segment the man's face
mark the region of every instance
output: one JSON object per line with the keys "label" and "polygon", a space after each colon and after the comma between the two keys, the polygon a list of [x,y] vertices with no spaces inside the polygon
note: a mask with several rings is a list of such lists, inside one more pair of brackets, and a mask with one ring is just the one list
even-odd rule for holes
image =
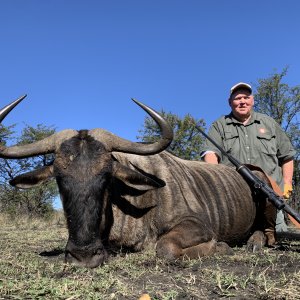
{"label": "man's face", "polygon": [[254,105],[254,98],[251,94],[247,89],[240,89],[238,90],[232,94],[229,100],[229,104],[232,110],[233,114],[238,120],[243,122],[249,118],[253,107]]}

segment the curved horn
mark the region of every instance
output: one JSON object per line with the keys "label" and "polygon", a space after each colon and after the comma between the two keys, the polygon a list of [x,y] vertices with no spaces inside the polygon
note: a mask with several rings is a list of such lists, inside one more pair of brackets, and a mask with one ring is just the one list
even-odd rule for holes
{"label": "curved horn", "polygon": [[[154,143],[150,144],[135,143],[121,138],[101,129],[95,129],[88,132],[96,139],[106,144],[110,151],[116,151],[144,155],[155,154],[167,148],[172,141],[173,137],[173,131],[169,124],[155,111],[149,107],[134,99],[131,99],[148,113],[156,122],[159,126],[162,132],[161,139]],[[56,151],[63,141],[72,137],[78,134],[78,131],[69,129],[71,130],[64,130],[54,134],[40,141],[35,142],[31,144],[8,147],[0,146],[0,157],[11,158],[23,158],[43,154],[52,153]],[[5,117],[19,102],[26,97],[18,99],[0,110],[0,119]]]}
{"label": "curved horn", "polygon": [[108,132],[100,129],[95,129],[91,131],[91,135],[96,139],[102,142],[106,141],[105,142],[112,152],[113,151],[122,152],[134,154],[145,155],[155,154],[160,152],[167,148],[173,139],[173,131],[171,127],[165,119],[163,119],[161,115],[154,110],[138,101],[135,99],[131,99],[148,113],[155,121],[159,126],[161,130],[161,138],[156,142],[148,144],[133,142],[123,139]]}
{"label": "curved horn", "polygon": [[12,102],[0,110],[0,123],[1,123],[10,111],[24,99],[27,95],[26,94],[22,96],[16,100]]}
{"label": "curved horn", "polygon": [[[42,154],[53,153],[59,146],[64,140],[72,137],[78,133],[74,130],[64,130],[54,134],[44,139],[30,144],[10,147],[0,146],[0,157],[11,158],[23,158]],[[9,104],[0,110],[0,121],[2,121],[14,107],[22,101],[26,96],[26,94],[18,99]]]}
{"label": "curved horn", "polygon": [[75,130],[68,129],[70,130],[63,130],[54,134],[39,141],[33,142],[34,143],[24,145],[7,147],[0,147],[0,157],[5,158],[24,158],[39,155],[45,154],[54,153],[64,141],[78,134],[79,133]]}

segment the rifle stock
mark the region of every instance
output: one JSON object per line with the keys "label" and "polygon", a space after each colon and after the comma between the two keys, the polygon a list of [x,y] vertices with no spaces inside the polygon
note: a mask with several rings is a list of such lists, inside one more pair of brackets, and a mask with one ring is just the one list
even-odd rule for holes
{"label": "rifle stock", "polygon": [[290,215],[300,224],[300,214],[293,210],[289,205],[285,203],[284,199],[277,195],[272,188],[255,175],[248,167],[242,164],[236,159],[229,154],[222,148],[213,140],[199,127],[195,124],[195,128],[215,146],[220,150],[222,154],[226,156],[229,160],[236,168],[237,172],[241,174],[241,175],[247,182],[250,186],[256,190],[260,190],[269,200],[276,208],[280,210],[282,209]]}

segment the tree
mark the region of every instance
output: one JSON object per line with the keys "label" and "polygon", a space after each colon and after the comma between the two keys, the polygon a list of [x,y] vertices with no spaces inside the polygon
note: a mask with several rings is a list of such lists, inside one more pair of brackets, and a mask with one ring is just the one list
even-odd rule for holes
{"label": "tree", "polygon": [[295,167],[293,182],[294,188],[294,194],[292,198],[294,208],[300,210],[300,204],[298,199],[300,199],[300,191],[299,187],[300,179],[300,163],[299,159],[300,151],[300,124],[299,120],[300,112],[300,85],[292,87],[282,81],[287,74],[289,67],[285,67],[282,72],[271,74],[268,78],[262,79],[258,79],[258,84],[256,85],[255,102],[254,108],[259,112],[267,114],[276,120],[287,134],[289,137],[296,151],[295,161],[294,159]]}
{"label": "tree", "polygon": [[[200,160],[200,153],[204,140],[200,134],[195,127],[196,125],[204,129],[205,123],[203,119],[195,120],[189,113],[182,118],[176,115],[171,113],[172,112],[167,113],[162,110],[160,113],[169,123],[173,129],[174,133],[174,137],[173,141],[167,150],[173,154],[183,159],[187,159]],[[154,142],[158,140],[160,135],[160,130],[159,128],[153,119],[147,116],[144,121],[143,129],[139,130],[140,136],[136,137],[143,142],[150,143]]]}
{"label": "tree", "polygon": [[[56,185],[53,180],[39,186],[26,190],[19,190],[9,185],[8,181],[18,175],[50,164],[55,157],[52,155],[41,155],[36,157],[15,160],[11,159],[0,159],[0,211],[8,213],[12,215],[25,214],[31,216],[40,216],[44,217],[49,215],[54,211],[52,203],[57,194],[58,194]],[[0,129],[1,142],[5,145],[15,140],[17,145],[26,144],[40,140],[54,133],[56,129],[39,124],[36,128],[26,125],[22,132],[20,137],[14,139],[15,133],[13,130],[14,126],[6,127],[2,126]]]}

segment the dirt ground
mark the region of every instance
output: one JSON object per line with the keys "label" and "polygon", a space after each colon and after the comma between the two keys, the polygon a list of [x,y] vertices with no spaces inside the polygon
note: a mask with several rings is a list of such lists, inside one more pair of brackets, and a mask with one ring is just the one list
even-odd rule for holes
{"label": "dirt ground", "polygon": [[[118,278],[133,291],[130,295],[120,294],[117,286],[112,286],[107,292],[110,298],[121,299],[139,299],[139,295],[144,293],[152,299],[265,299],[300,299],[300,231],[293,229],[288,233],[278,234],[278,246],[274,249],[266,248],[263,252],[254,254],[246,252],[245,247],[235,248],[233,256],[207,257],[196,260],[189,260],[168,262],[156,258],[154,254],[143,256],[139,259],[140,253],[129,253],[123,252],[111,257],[107,264]],[[141,275],[134,275],[134,269],[148,270]],[[60,273],[62,277],[71,275],[67,273]]]}
{"label": "dirt ground", "polygon": [[[164,263],[160,264],[162,272],[147,276],[147,281],[157,286],[157,290],[151,294],[151,299],[225,299],[300,299],[300,232],[296,232],[280,234],[278,237],[279,243],[276,249],[266,249],[263,253],[257,254],[246,253],[244,248],[238,248],[234,249],[234,256],[212,257],[203,258],[198,261],[180,261]],[[157,267],[157,259],[144,261],[144,263],[148,269]],[[136,282],[135,286],[141,289],[145,286],[145,280],[143,279]],[[174,288],[174,296],[170,298],[164,298],[167,292]]]}
{"label": "dirt ground", "polygon": [[260,253],[248,253],[244,247],[237,247],[233,249],[234,254],[229,256],[221,256],[205,257],[194,260],[172,261],[172,262],[157,258],[153,249],[137,253],[130,253],[122,249],[112,253],[107,263],[100,267],[93,269],[86,269],[64,264],[64,249],[67,239],[67,231],[64,225],[59,226],[31,225],[26,229],[23,224],[17,227],[0,227],[0,299],[59,299],[69,300],[120,299],[139,299],[142,294],[147,294],[151,300],[192,299],[252,299],[277,300],[300,299],[300,231],[291,228],[289,233],[278,234],[278,245],[275,249],[265,248]]}

